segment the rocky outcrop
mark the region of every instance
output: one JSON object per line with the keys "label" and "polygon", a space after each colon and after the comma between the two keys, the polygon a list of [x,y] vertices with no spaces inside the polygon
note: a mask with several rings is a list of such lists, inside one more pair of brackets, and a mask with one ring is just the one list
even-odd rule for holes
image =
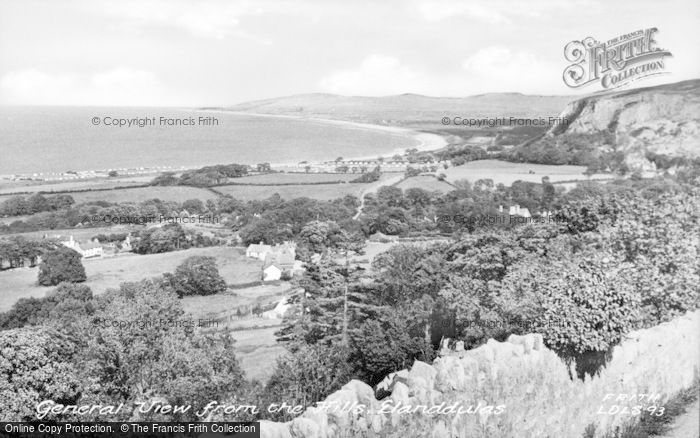
{"label": "rocky outcrop", "polygon": [[648,153],[661,154],[670,157],[700,158],[700,80],[692,80],[672,84],[613,93],[597,94],[568,103],[560,117],[569,121],[552,127],[547,135],[552,136],[605,133],[612,136],[612,144],[607,146],[624,153],[627,165],[632,169],[652,170],[655,166],[647,159]]}
{"label": "rocky outcrop", "polygon": [[612,352],[612,358],[599,375],[584,380],[570,379],[570,367],[543,344],[541,335],[512,336],[505,342],[490,341],[474,350],[451,350],[431,364],[416,361],[407,373],[405,382],[395,382],[390,396],[379,402],[371,387],[355,379],[294,420],[286,423],[261,422],[262,437],[290,438],[368,437],[540,437],[581,437],[588,428],[597,437],[612,429],[633,419],[640,409],[660,409],[671,395],[694,384],[700,368],[700,355],[697,347],[700,330],[700,310],[649,329],[633,332]]}

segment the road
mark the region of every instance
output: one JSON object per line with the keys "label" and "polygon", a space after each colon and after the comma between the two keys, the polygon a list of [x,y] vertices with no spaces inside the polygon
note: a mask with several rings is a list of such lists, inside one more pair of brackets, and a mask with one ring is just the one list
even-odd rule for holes
{"label": "road", "polygon": [[403,173],[387,179],[378,181],[370,184],[366,189],[362,191],[360,195],[360,199],[361,203],[358,207],[357,212],[352,219],[358,219],[361,214],[365,204],[365,195],[372,193],[376,193],[379,188],[383,186],[389,186],[395,184],[399,182],[405,177]]}

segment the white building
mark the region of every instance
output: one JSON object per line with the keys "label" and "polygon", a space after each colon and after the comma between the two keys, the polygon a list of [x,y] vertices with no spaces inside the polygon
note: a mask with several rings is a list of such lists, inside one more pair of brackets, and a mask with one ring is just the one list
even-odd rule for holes
{"label": "white building", "polygon": [[[509,206],[509,216],[518,216],[528,218],[532,217],[531,216],[529,209],[525,208],[521,208],[519,205]],[[503,213],[503,205],[499,206],[499,213]]]}
{"label": "white building", "polygon": [[258,244],[251,244],[246,250],[246,256],[250,258],[256,258],[260,260],[264,260],[271,249],[271,245],[266,245],[261,242]]}
{"label": "white building", "polygon": [[82,243],[75,241],[72,234],[67,241],[63,241],[60,243],[69,248],[74,250],[80,254],[83,258],[100,257],[103,255],[103,248],[101,244],[96,240]]}

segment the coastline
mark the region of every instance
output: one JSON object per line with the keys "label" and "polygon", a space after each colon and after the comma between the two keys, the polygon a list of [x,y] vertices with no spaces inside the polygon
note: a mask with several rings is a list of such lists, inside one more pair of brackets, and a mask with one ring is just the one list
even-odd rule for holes
{"label": "coastline", "polygon": [[[404,154],[406,150],[414,148],[421,152],[425,152],[437,150],[447,146],[447,140],[441,135],[416,131],[408,128],[378,125],[351,121],[289,115],[283,115],[259,113],[255,113],[240,111],[231,111],[223,109],[197,109],[196,112],[215,113],[231,114],[243,116],[258,117],[276,118],[308,121],[321,124],[331,124],[359,130],[380,131],[405,138],[409,138],[417,142],[416,146],[398,148],[386,153],[369,156],[353,156],[343,157],[347,160],[373,160],[380,156],[385,158],[398,154]],[[287,167],[298,165],[296,163],[271,163],[272,166]]]}
{"label": "coastline", "polygon": [[[437,134],[416,131],[408,128],[378,125],[351,121],[289,115],[282,115],[233,111],[222,109],[179,108],[183,111],[192,112],[230,114],[241,116],[273,118],[300,120],[319,124],[340,126],[347,128],[365,131],[378,131],[406,139],[416,143],[374,155],[356,156],[346,156],[344,160],[374,160],[380,157],[386,158],[405,154],[408,149],[416,149],[422,152],[437,150],[444,147],[448,144],[446,138]],[[155,174],[165,171],[181,171],[195,169],[203,166],[183,165],[162,166],[123,168],[79,169],[49,172],[37,172],[6,174],[0,175],[0,180],[19,181],[23,180],[49,183],[56,182],[77,181],[96,178],[105,178],[107,173],[112,170],[120,171],[125,176],[134,176],[148,174]],[[299,161],[305,161],[302,156],[298,162],[281,162],[271,163],[271,166],[284,168],[297,167]],[[320,164],[324,161],[308,161],[312,164]],[[330,156],[328,162],[334,159]]]}

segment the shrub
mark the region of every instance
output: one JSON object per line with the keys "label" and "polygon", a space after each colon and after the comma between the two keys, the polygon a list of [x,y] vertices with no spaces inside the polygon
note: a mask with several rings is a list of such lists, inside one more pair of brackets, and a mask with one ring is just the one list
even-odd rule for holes
{"label": "shrub", "polygon": [[56,332],[42,328],[23,328],[0,332],[0,350],[2,354],[0,365],[0,421],[30,421],[36,419],[35,405],[49,398],[59,403],[74,404],[80,395],[80,381],[72,362],[73,356],[77,353],[76,344],[70,339]]}
{"label": "shrub", "polygon": [[210,295],[226,291],[226,283],[219,273],[214,257],[206,256],[193,256],[188,258],[176,268],[175,274],[167,274],[165,277],[166,281],[174,290],[179,297],[190,295]]}
{"label": "shrub", "polygon": [[81,256],[78,252],[66,247],[60,247],[52,251],[47,252],[44,256],[39,268],[38,281],[40,285],[49,286],[56,285],[62,282],[69,282],[76,283],[86,281],[86,273],[81,261]]}

